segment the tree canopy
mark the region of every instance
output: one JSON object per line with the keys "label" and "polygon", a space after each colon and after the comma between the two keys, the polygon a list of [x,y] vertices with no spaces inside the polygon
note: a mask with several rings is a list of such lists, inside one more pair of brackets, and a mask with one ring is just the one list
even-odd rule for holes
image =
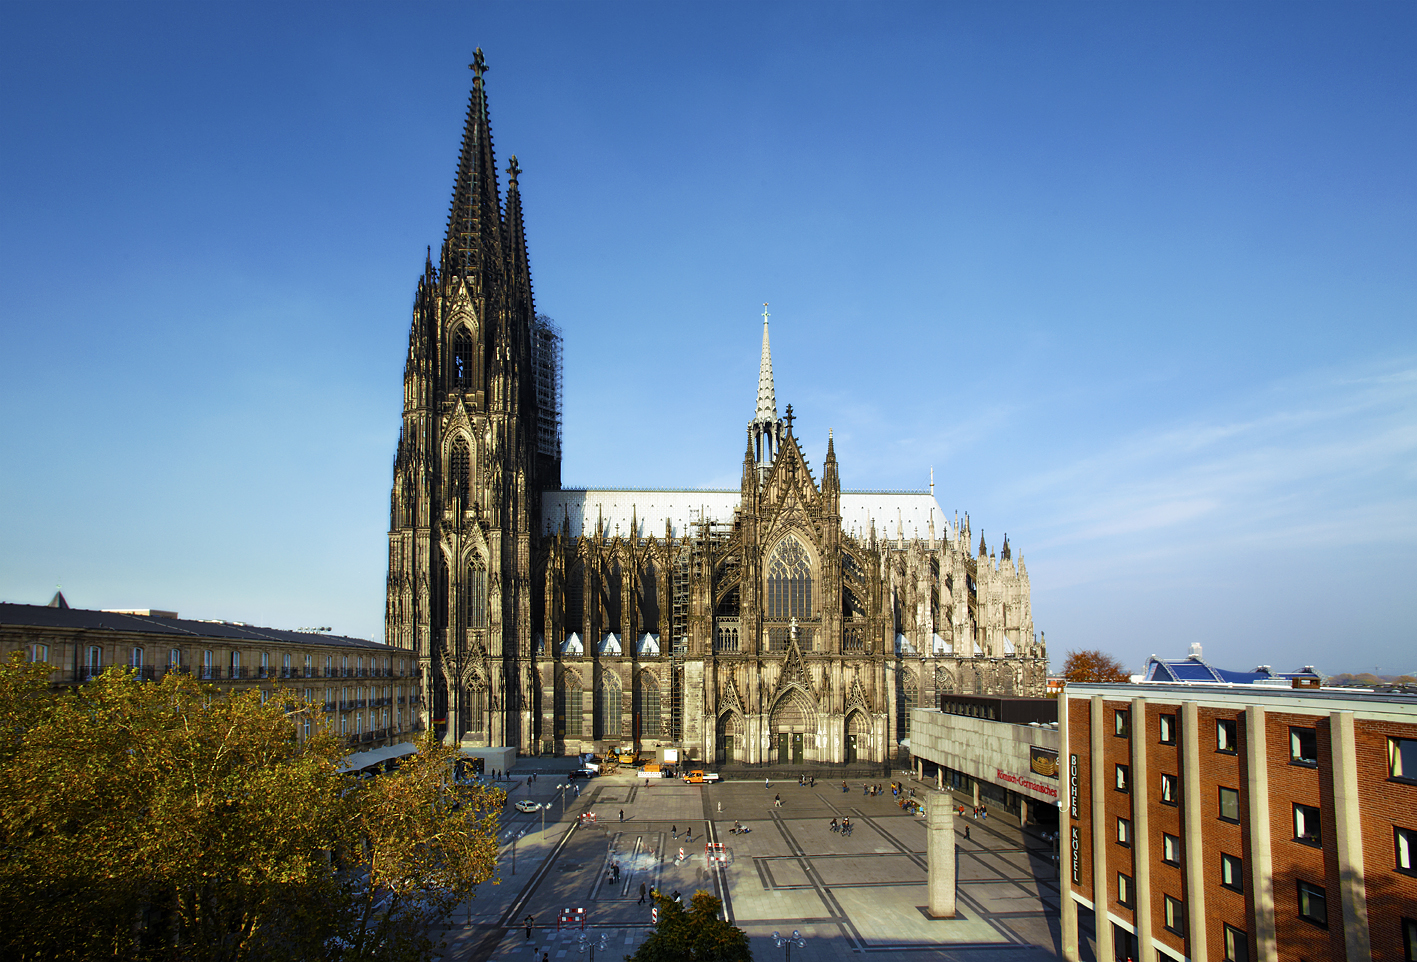
{"label": "tree canopy", "polygon": [[340,773],[341,743],[317,724],[309,738],[298,739],[295,719],[314,709],[284,691],[223,693],[176,672],[146,683],[119,669],[75,689],[51,691],[47,667],[14,661],[0,667],[0,864],[0,957],[16,959],[164,959],[218,962],[276,959],[416,959],[430,956],[433,946],[423,932],[494,872],[496,823],[504,792],[449,784],[447,750],[429,740],[394,773],[361,782]]}
{"label": "tree canopy", "polygon": [[631,962],[753,962],[747,934],[721,917],[722,902],[706,891],[696,891],[687,907],[662,893],[655,893],[654,900],[659,909],[659,917],[654,931],[630,958]]}
{"label": "tree canopy", "polygon": [[1115,657],[1096,649],[1068,651],[1063,668],[1063,676],[1067,682],[1126,682],[1130,680],[1129,674],[1120,662]]}

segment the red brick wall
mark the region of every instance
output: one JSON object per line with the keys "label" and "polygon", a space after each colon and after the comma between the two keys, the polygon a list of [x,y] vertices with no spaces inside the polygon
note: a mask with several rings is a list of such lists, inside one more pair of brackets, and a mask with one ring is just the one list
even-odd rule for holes
{"label": "red brick wall", "polygon": [[1417,879],[1396,871],[1394,826],[1417,830],[1417,785],[1393,781],[1388,778],[1387,740],[1389,736],[1417,739],[1417,725],[1402,725],[1356,719],[1355,738],[1358,760],[1358,786],[1362,815],[1363,853],[1371,940],[1375,962],[1405,959],[1400,918],[1417,919]]}
{"label": "red brick wall", "polygon": [[[1161,777],[1163,773],[1177,776],[1178,784],[1181,773],[1181,763],[1179,730],[1181,711],[1178,705],[1147,704],[1144,729],[1138,728],[1139,735],[1145,739],[1148,768],[1148,783],[1144,789],[1148,813],[1151,892],[1151,917],[1153,921],[1153,937],[1171,949],[1179,957],[1189,956],[1189,941],[1164,929],[1164,895],[1169,894],[1188,903],[1189,897],[1184,881],[1185,834],[1182,827],[1182,809],[1180,803],[1172,806],[1161,802]],[[1163,833],[1182,838],[1182,865],[1173,866],[1164,862]],[[1160,716],[1164,713],[1175,717],[1172,729],[1175,744],[1165,745],[1160,743]]]}
{"label": "red brick wall", "polygon": [[1132,815],[1132,797],[1144,789],[1133,780],[1130,784],[1130,792],[1118,792],[1115,787],[1115,765],[1120,764],[1131,767],[1131,739],[1115,736],[1115,711],[1128,711],[1131,705],[1125,701],[1105,701],[1103,715],[1104,787],[1104,802],[1105,814],[1099,830],[1105,835],[1107,857],[1106,876],[1109,908],[1118,918],[1135,922],[1135,911],[1118,902],[1119,889],[1117,875],[1123,873],[1135,879],[1134,848],[1118,844],[1116,821],[1119,817],[1134,821]]}

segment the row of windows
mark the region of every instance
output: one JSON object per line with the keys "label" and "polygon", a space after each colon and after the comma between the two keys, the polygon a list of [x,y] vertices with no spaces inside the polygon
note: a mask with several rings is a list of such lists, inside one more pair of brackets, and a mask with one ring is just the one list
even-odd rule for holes
{"label": "row of windows", "polygon": [[[1317,806],[1294,802],[1292,806],[1293,840],[1316,847],[1322,845],[1321,811]],[[1417,874],[1417,830],[1394,826],[1395,865],[1399,871],[1409,874]],[[1235,823],[1240,821],[1240,790],[1221,786],[1218,790],[1218,817],[1222,820]],[[1162,774],[1161,802],[1176,805],[1179,798],[1179,781],[1177,776]],[[1170,835],[1163,835],[1163,860],[1173,864],[1179,864],[1179,839]],[[1117,840],[1119,844],[1131,846],[1131,820],[1117,817]],[[1127,766],[1117,765],[1117,791],[1128,792],[1129,770]],[[1237,858],[1234,879],[1240,879]]]}
{"label": "row of windows", "polygon": [[[1322,888],[1302,881],[1297,883],[1300,917],[1312,923],[1327,928],[1326,894]],[[1247,933],[1243,930],[1228,924],[1223,924],[1223,962],[1249,962],[1248,941]],[[1417,920],[1402,918],[1400,922],[1404,948],[1404,958],[1410,962],[1417,962]]]}
{"label": "row of windows", "polygon": [[[1290,727],[1291,763],[1312,766],[1317,765],[1317,735],[1314,728]],[[1235,754],[1238,750],[1238,722],[1234,719],[1219,719],[1216,723],[1216,752]],[[1159,719],[1159,744],[1176,745],[1177,735],[1177,719],[1175,714],[1160,714]],[[1131,738],[1130,709],[1116,709],[1114,716],[1114,734],[1119,737]]]}
{"label": "row of windows", "polygon": [[[1389,774],[1391,778],[1417,782],[1417,739],[1395,738],[1388,739],[1389,755]],[[1290,726],[1290,764],[1313,767],[1318,765],[1318,742],[1316,729]],[[1234,719],[1219,719],[1216,723],[1216,752],[1235,754],[1238,750],[1238,722]],[[1159,743],[1171,745],[1176,744],[1177,724],[1175,714],[1161,714]],[[1131,738],[1130,709],[1116,709],[1114,713],[1114,734],[1119,737]]]}
{"label": "row of windows", "polygon": [[[350,656],[344,654],[336,667],[335,656],[324,656],[325,676],[334,676],[337,670],[348,676],[364,676],[366,672],[365,656],[355,656],[352,670]],[[305,677],[311,677],[317,669],[314,657],[307,654],[303,656],[303,666],[297,666],[294,655],[287,653],[282,655],[280,669],[286,677],[296,677],[295,673],[303,669]],[[137,669],[157,666],[149,662],[146,649],[140,645],[125,650],[125,667]],[[84,651],[84,668],[97,670],[103,667],[103,647],[89,645]],[[25,652],[29,662],[49,662],[50,647],[44,644],[30,644]],[[170,668],[183,668],[183,648],[170,648],[164,666]],[[274,677],[271,653],[261,652],[258,659],[260,672],[264,675]],[[242,652],[233,650],[229,654],[225,668],[242,670]],[[202,668],[217,668],[217,658],[214,650],[208,649],[202,652]],[[380,673],[379,658],[369,655],[367,672]],[[383,657],[382,662],[383,674],[392,676],[391,657]],[[400,660],[399,671],[407,671],[407,661]]]}

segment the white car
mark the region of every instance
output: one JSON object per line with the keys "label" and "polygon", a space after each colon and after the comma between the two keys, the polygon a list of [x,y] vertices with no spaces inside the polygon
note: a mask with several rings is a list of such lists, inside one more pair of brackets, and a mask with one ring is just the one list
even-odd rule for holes
{"label": "white car", "polygon": [[539,811],[541,807],[541,803],[527,799],[523,799],[515,802],[515,807],[518,811],[526,813],[533,813]]}

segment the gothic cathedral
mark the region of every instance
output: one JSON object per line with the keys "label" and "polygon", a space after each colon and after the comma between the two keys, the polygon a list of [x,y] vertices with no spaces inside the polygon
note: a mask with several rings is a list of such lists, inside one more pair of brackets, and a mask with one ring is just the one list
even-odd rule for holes
{"label": "gothic cathedral", "polygon": [[435,265],[430,251],[415,292],[391,499],[386,640],[418,654],[425,687],[426,723],[455,744],[516,746],[521,753],[571,754],[620,746],[681,748],[689,759],[720,764],[812,765],[889,762],[908,748],[910,707],[935,705],[944,693],[1043,695],[1046,686],[1047,652],[1033,630],[1028,573],[1005,539],[996,558],[981,537],[975,552],[968,518],[945,518],[932,492],[843,491],[832,437],[818,483],[798,446],[790,405],[778,416],[765,310],[757,397],[737,490],[574,490],[561,488],[561,337],[557,327],[534,310],[515,156],[502,195],[494,162],[482,55],[479,49],[445,238]]}

